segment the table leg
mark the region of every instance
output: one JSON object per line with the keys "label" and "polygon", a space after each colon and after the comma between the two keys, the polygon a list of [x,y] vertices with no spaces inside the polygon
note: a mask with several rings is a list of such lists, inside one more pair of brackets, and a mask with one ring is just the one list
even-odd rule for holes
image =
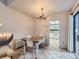
{"label": "table leg", "polygon": [[24,50],[23,48],[24,52],[24,59],[25,59],[26,47],[25,43],[26,44],[23,40],[23,44],[24,48],[23,46]]}
{"label": "table leg", "polygon": [[39,44],[37,42],[36,47],[36,58],[34,59],[38,59],[39,55],[38,57],[38,52]]}
{"label": "table leg", "polygon": [[26,49],[25,42],[23,42],[24,50],[24,55],[26,51]]}

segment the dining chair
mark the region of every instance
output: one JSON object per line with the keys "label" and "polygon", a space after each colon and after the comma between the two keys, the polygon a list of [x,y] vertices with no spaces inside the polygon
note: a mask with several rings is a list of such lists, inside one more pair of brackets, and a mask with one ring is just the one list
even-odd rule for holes
{"label": "dining chair", "polygon": [[39,35],[41,42],[42,45],[44,45],[45,40],[45,36],[43,35]]}
{"label": "dining chair", "polygon": [[[27,48],[31,48],[31,51],[28,51],[32,53],[32,57],[34,58],[34,55],[36,53],[37,56],[37,51],[38,51],[38,48],[37,47],[39,45],[36,44],[32,41],[33,37],[32,36],[27,36],[26,42],[27,41]],[[27,49],[28,50],[28,49]],[[29,50],[30,50],[30,49]]]}
{"label": "dining chair", "polygon": [[39,53],[43,54],[44,54],[44,52],[45,48],[44,50],[45,43],[44,45],[45,40],[45,36],[43,35],[39,35],[40,37],[41,43],[39,44],[39,48],[40,48],[44,51]]}
{"label": "dining chair", "polygon": [[32,40],[31,36],[32,37],[30,34],[29,37],[28,35],[26,39],[27,47],[28,48],[33,48],[33,44]]}

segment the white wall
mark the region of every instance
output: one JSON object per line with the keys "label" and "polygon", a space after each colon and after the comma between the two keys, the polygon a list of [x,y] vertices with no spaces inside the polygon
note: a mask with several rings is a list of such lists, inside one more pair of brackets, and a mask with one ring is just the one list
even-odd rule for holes
{"label": "white wall", "polygon": [[0,23],[3,25],[0,27],[0,31],[3,33],[4,32],[13,32],[14,34],[14,38],[21,38],[27,35],[32,34],[33,34],[33,25],[34,23],[32,18],[26,15],[22,14],[21,13],[11,9],[5,6],[1,3],[0,4]]}
{"label": "white wall", "polygon": [[49,31],[48,28],[49,24],[48,26],[50,20],[59,20],[60,22],[60,43],[59,44],[60,48],[67,48],[68,44],[67,46],[68,42],[67,44],[68,40],[68,26],[69,14],[68,13],[70,12],[67,12],[63,13],[54,14],[51,16],[49,16],[47,20],[40,20],[42,21],[38,20],[34,20],[37,22],[35,22],[36,26],[35,24],[36,32],[34,33],[39,34],[45,34],[47,37],[48,42],[49,41],[48,36]]}
{"label": "white wall", "polygon": [[68,27],[68,51],[73,52],[73,16],[71,15],[69,16]]}

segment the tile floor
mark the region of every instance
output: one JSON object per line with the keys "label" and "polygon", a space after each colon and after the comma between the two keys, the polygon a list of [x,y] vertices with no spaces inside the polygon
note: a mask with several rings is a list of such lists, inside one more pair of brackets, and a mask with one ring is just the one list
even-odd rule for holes
{"label": "tile floor", "polygon": [[[78,57],[77,57],[72,53],[70,53],[63,49],[55,49],[49,48],[51,49],[46,49],[44,50],[40,49],[39,52],[39,59],[79,59]],[[35,59],[36,55],[35,53],[31,54],[33,53],[26,52],[25,57],[25,59]],[[24,55],[22,55],[17,59],[24,59]]]}

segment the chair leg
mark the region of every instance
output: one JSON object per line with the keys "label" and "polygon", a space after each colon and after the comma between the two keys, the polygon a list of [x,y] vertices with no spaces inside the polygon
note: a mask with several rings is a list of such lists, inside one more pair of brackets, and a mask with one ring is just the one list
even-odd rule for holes
{"label": "chair leg", "polygon": [[11,56],[11,59],[13,59],[13,56]]}
{"label": "chair leg", "polygon": [[36,58],[34,59],[38,58],[37,59],[39,58],[38,53],[39,48],[39,44],[37,44],[36,47]]}
{"label": "chair leg", "polygon": [[34,46],[33,48],[32,55],[32,59],[34,59]]}

